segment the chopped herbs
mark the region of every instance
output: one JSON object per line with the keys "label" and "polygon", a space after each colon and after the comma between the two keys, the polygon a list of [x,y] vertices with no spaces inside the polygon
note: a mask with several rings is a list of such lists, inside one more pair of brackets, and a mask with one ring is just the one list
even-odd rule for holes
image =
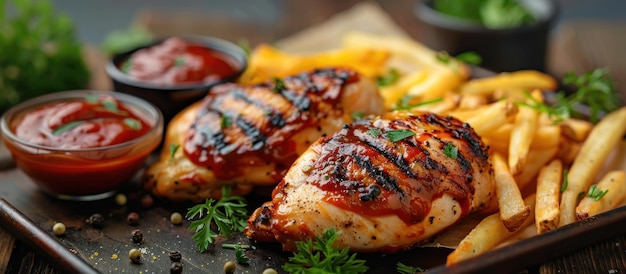
{"label": "chopped herbs", "polygon": [[386,74],[377,78],[377,84],[379,87],[383,87],[388,86],[393,84],[399,79],[400,75],[397,69],[393,68],[391,68]]}
{"label": "chopped herbs", "polygon": [[413,108],[421,106],[440,102],[444,100],[444,98],[443,97],[439,97],[431,100],[426,101],[422,101],[413,103],[412,100],[416,97],[413,95],[405,95],[400,99],[398,103],[394,108],[394,110],[409,110]]}
{"label": "chopped herbs", "polygon": [[85,96],[85,101],[92,104],[98,103],[99,99],[97,95],[93,94],[89,94]]}
{"label": "chopped herbs", "polygon": [[363,118],[364,116],[365,118],[365,113],[361,111],[356,111],[358,112],[354,112],[351,114],[351,118],[354,120],[359,120]]}
{"label": "chopped herbs", "polygon": [[548,105],[533,98],[526,92],[526,96],[532,102],[528,103],[523,102],[518,104],[536,109],[541,112],[547,113],[554,123],[558,123],[570,117],[584,117],[586,116],[580,108],[580,106],[584,105],[589,107],[589,120],[594,123],[598,122],[602,114],[610,112],[619,108],[620,99],[615,87],[615,83],[608,73],[606,68],[592,70],[579,76],[572,72],[566,74],[563,79],[563,83],[567,85],[575,85],[576,91],[568,95],[563,91],[557,92],[554,104]]}
{"label": "chopped herbs", "polygon": [[349,248],[340,249],[333,245],[334,241],[342,234],[332,228],[324,231],[322,236],[315,236],[315,240],[309,239],[302,241],[296,241],[297,250],[285,265],[283,265],[283,269],[290,273],[353,273],[355,274],[367,272],[368,268],[365,264],[366,260],[356,259],[356,253],[350,254]]}
{"label": "chopped herbs", "polygon": [[230,127],[232,123],[230,118],[228,116],[224,115],[222,115],[221,118],[221,128],[228,128]]}
{"label": "chopped herbs", "polygon": [[56,128],[52,132],[53,135],[58,135],[62,133],[70,130],[85,123],[85,121],[72,121]]}
{"label": "chopped herbs", "polygon": [[174,65],[177,66],[181,66],[185,64],[186,62],[185,63],[185,58],[183,57],[177,57],[175,60]]}
{"label": "chopped herbs", "polygon": [[595,185],[592,185],[589,190],[587,194],[587,197],[590,197],[594,199],[594,201],[598,201],[609,191],[608,189],[603,191]]}
{"label": "chopped herbs", "polygon": [[369,129],[366,133],[373,137],[378,137],[380,135],[381,131],[380,129],[376,128],[372,129]]}
{"label": "chopped herbs", "polygon": [[418,273],[425,272],[425,269],[421,268],[422,267],[417,267],[406,265],[400,262],[397,262],[396,267],[397,272],[400,274],[413,274]]}
{"label": "chopped herbs", "polygon": [[568,170],[564,170],[563,181],[560,188],[560,192],[562,193],[567,189],[568,185]]}
{"label": "chopped herbs", "polygon": [[443,153],[448,157],[454,159],[456,159],[458,156],[458,148],[450,143],[448,143],[444,146],[443,151]]}
{"label": "chopped herbs", "polygon": [[131,118],[125,118],[122,122],[130,128],[134,130],[141,130],[142,126],[141,122],[135,119]]}
{"label": "chopped herbs", "polygon": [[116,103],[114,101],[110,101],[106,100],[108,101],[102,101],[101,104],[104,108],[112,112],[118,112],[118,108]]}
{"label": "chopped herbs", "polygon": [[[248,216],[246,207],[247,205],[245,199],[240,196],[230,196],[231,188],[223,185],[222,190],[222,197],[218,200],[210,199],[206,199],[204,203],[196,205],[189,209],[186,215],[187,220],[191,220],[196,217],[201,218],[191,222],[189,229],[195,232],[192,237],[201,253],[207,251],[209,244],[213,243],[215,238],[220,234],[230,238],[233,232],[242,232],[246,226]],[[213,230],[212,225],[215,224],[216,231]]]}
{"label": "chopped herbs", "polygon": [[531,24],[536,21],[535,17],[530,13],[528,9],[517,0],[437,0],[433,3],[435,11],[436,10],[447,15],[476,23],[492,29],[509,28],[518,26]]}
{"label": "chopped herbs", "polygon": [[284,90],[286,90],[286,86],[283,80],[279,78],[275,77],[273,78],[274,84],[274,86],[273,91],[276,93],[280,93]]}
{"label": "chopped herbs", "polygon": [[396,142],[401,140],[412,136],[415,135],[415,132],[411,130],[405,129],[401,129],[397,130],[391,130],[386,132],[386,137],[392,142]]}
{"label": "chopped herbs", "polygon": [[469,51],[467,52],[463,52],[456,56],[456,59],[463,62],[467,64],[475,65],[479,65],[482,63],[482,59],[480,55],[475,52]]}
{"label": "chopped herbs", "polygon": [[180,145],[178,144],[170,144],[169,149],[169,153],[170,157],[169,158],[170,163],[174,161],[175,157],[175,155],[177,151],[180,147]]}
{"label": "chopped herbs", "polygon": [[451,56],[445,51],[441,51],[437,52],[436,56],[435,56],[438,61],[444,64],[449,64],[451,60]]}
{"label": "chopped herbs", "polygon": [[233,249],[235,250],[236,261],[241,264],[246,264],[249,262],[249,258],[246,255],[244,250],[249,249],[253,248],[249,245],[243,245],[240,243],[236,243],[238,244],[222,244],[222,248]]}

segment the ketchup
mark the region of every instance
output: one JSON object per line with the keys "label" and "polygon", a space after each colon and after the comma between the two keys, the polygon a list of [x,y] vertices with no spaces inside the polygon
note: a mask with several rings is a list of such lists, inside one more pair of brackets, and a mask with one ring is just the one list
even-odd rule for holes
{"label": "ketchup", "polygon": [[132,54],[128,60],[120,65],[120,69],[126,73],[131,77],[139,80],[159,85],[170,86],[178,84],[187,84],[215,82],[237,73],[237,62],[232,58],[225,54],[208,48],[199,44],[189,43],[178,37],[172,37],[155,46],[139,50]]}
{"label": "ketchup", "polygon": [[110,95],[93,96],[80,101],[63,101],[40,106],[25,113],[20,121],[13,124],[13,132],[21,139],[27,142],[43,146],[68,149],[91,148],[115,145],[135,139],[147,133],[152,128],[141,113],[121,103]]}

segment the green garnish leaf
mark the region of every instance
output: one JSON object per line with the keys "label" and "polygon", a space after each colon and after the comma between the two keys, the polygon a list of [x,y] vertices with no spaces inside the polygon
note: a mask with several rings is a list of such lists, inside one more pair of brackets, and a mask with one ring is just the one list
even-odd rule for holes
{"label": "green garnish leaf", "polygon": [[452,144],[451,143],[447,143],[444,147],[443,149],[443,153],[448,157],[454,159],[456,159],[458,156],[458,148]]}
{"label": "green garnish leaf", "polygon": [[412,95],[405,95],[400,99],[398,103],[394,108],[394,110],[409,110],[413,108],[426,105],[440,102],[444,100],[444,98],[440,97],[430,100],[413,103],[411,101],[416,96]]}
{"label": "green garnish leaf", "polygon": [[76,127],[85,123],[85,121],[73,121],[68,123],[67,123],[58,127],[52,131],[53,136],[54,135],[58,135],[64,132],[71,130],[71,129]]}
{"label": "green garnish leaf", "polygon": [[532,23],[536,21],[534,17],[525,7],[516,0],[437,0],[433,3],[435,10],[445,14],[482,25],[489,28],[505,28],[518,26]]}
{"label": "green garnish leaf", "polygon": [[399,79],[400,75],[397,69],[393,68],[391,68],[386,74],[377,78],[377,85],[380,87],[388,86],[393,84],[394,83]]}
{"label": "green garnish leaf", "polygon": [[221,128],[228,128],[232,125],[232,121],[231,120],[228,116],[222,115],[221,118]]}
{"label": "green garnish leaf", "polygon": [[106,100],[107,101],[102,101],[101,105],[106,109],[112,112],[118,112],[118,108],[116,103],[115,102]]}
{"label": "green garnish leaf", "polygon": [[562,193],[567,189],[568,185],[568,170],[564,170],[563,179],[563,181],[560,188],[560,193]]}
{"label": "green garnish leaf", "polygon": [[401,140],[415,135],[415,132],[411,130],[405,129],[401,129],[397,130],[391,130],[386,132],[386,136],[390,141],[395,142],[399,141]]}
{"label": "green garnish leaf", "polygon": [[284,90],[286,90],[286,86],[283,80],[277,77],[273,77],[274,85],[273,91],[276,93],[279,93],[283,91]]}
{"label": "green garnish leaf", "polygon": [[418,273],[425,272],[425,269],[421,268],[422,267],[417,267],[406,265],[400,262],[397,262],[396,267],[397,272],[400,274],[413,274]]}
{"label": "green garnish leaf", "polygon": [[594,201],[598,201],[610,190],[604,190],[604,191],[597,187],[597,185],[592,185],[589,190],[587,194],[587,197],[590,197],[594,199]]}
{"label": "green garnish leaf", "polygon": [[177,151],[180,147],[180,145],[178,144],[170,144],[169,149],[169,156],[170,154],[169,160],[171,164],[174,161],[175,157],[175,155]]}
{"label": "green garnish leaf", "polygon": [[354,120],[359,120],[365,117],[365,113],[361,111],[356,111],[358,112],[354,112],[351,114],[351,118]]}
{"label": "green garnish leaf", "polygon": [[125,118],[123,121],[123,123],[127,125],[129,127],[134,130],[141,130],[142,126],[141,122],[136,119],[132,118]]}
{"label": "green garnish leaf", "polygon": [[366,131],[366,133],[373,137],[378,137],[380,135],[381,131],[381,130],[377,128],[372,128],[374,129],[370,129]]}
{"label": "green garnish leaf", "polygon": [[480,55],[475,52],[471,51],[467,51],[469,52],[463,52],[456,56],[456,59],[463,62],[467,64],[475,65],[479,65],[482,63],[482,59]]}
{"label": "green garnish leaf", "polygon": [[99,100],[97,95],[93,94],[89,94],[85,96],[85,100],[88,104],[89,103],[93,104],[98,103]]}
{"label": "green garnish leaf", "polygon": [[451,60],[451,56],[445,51],[441,51],[437,52],[436,56],[435,56],[438,61],[444,64],[449,64]]}
{"label": "green garnish leaf", "polygon": [[177,57],[175,60],[174,65],[177,66],[181,66],[185,64],[186,62],[184,57]]}
{"label": "green garnish leaf", "polygon": [[281,266],[284,270],[290,273],[363,273],[367,272],[368,268],[365,264],[366,260],[358,259],[355,252],[351,254],[348,247],[341,249],[333,245],[334,241],[340,236],[340,232],[336,232],[333,227],[324,231],[322,236],[315,236],[315,240],[309,239],[302,241],[296,241],[297,250],[285,265]]}
{"label": "green garnish leaf", "polygon": [[[186,218],[189,220],[200,218],[190,222],[189,229],[195,232],[192,238],[200,252],[207,251],[209,244],[213,243],[215,238],[219,235],[223,235],[228,238],[231,238],[233,232],[242,232],[247,224],[247,220],[248,216],[246,207],[247,205],[245,199],[240,196],[230,196],[231,188],[227,186],[222,186],[222,197],[217,201],[213,199],[206,199],[204,203],[195,205],[187,211]],[[217,227],[215,232],[211,227],[212,223]]]}
{"label": "green garnish leaf", "polygon": [[246,256],[245,251],[241,246],[242,245],[239,245],[235,247],[235,253],[236,261],[241,264],[247,264],[249,260],[250,259]]}
{"label": "green garnish leaf", "polygon": [[528,97],[531,103],[521,102],[517,104],[529,107],[548,114],[555,124],[571,117],[584,117],[586,116],[579,108],[584,105],[589,107],[589,120],[594,123],[598,122],[602,114],[610,112],[619,108],[620,99],[615,87],[615,83],[608,73],[608,69],[600,68],[583,74],[579,76],[571,72],[564,76],[563,83],[567,85],[575,85],[576,91],[568,95],[563,90],[556,93],[554,104],[548,105],[533,98],[527,93],[524,94]]}

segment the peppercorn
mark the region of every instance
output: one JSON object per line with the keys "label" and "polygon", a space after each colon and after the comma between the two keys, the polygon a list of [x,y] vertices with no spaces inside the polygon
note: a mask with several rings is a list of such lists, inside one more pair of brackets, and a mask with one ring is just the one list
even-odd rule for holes
{"label": "peppercorn", "polygon": [[104,225],[104,218],[101,214],[95,213],[96,214],[92,214],[89,218],[89,223],[95,228],[102,228]]}
{"label": "peppercorn", "polygon": [[263,270],[262,274],[278,274],[278,273],[275,269],[271,268],[266,268],[268,269]]}
{"label": "peppercorn", "polygon": [[127,201],[127,199],[126,195],[122,193],[118,193],[115,197],[114,199],[116,204],[120,206],[122,206],[126,205]]}
{"label": "peppercorn", "polygon": [[140,203],[143,208],[149,208],[153,206],[154,201],[151,195],[150,194],[146,194],[141,197]]}
{"label": "peppercorn", "polygon": [[66,226],[62,223],[55,223],[52,229],[54,234],[59,236],[64,234],[66,230]]}
{"label": "peppercorn", "polygon": [[183,269],[183,266],[181,262],[173,262],[170,267],[170,273],[173,274],[178,274],[182,273]]}
{"label": "peppercorn", "polygon": [[173,251],[169,251],[169,257],[172,262],[180,262],[182,258],[182,256],[180,252],[176,250],[171,250]]}
{"label": "peppercorn", "polygon": [[175,212],[171,214],[170,219],[171,223],[175,225],[179,225],[182,224],[182,220],[183,218],[181,214],[177,212]]}
{"label": "peppercorn", "polygon": [[227,261],[224,265],[223,270],[224,268],[224,273],[229,274],[230,274],[234,273],[236,269],[236,265],[235,262],[231,261]]}
{"label": "peppercorn", "polygon": [[127,223],[132,226],[137,226],[139,223],[139,217],[137,213],[136,212],[132,212],[128,214],[127,219]]}
{"label": "peppercorn", "polygon": [[134,248],[129,251],[129,259],[134,263],[140,263],[141,259],[141,251],[138,249],[134,249]]}
{"label": "peppercorn", "polygon": [[131,232],[131,238],[134,243],[141,243],[143,240],[143,234],[141,230],[137,229],[132,231]]}

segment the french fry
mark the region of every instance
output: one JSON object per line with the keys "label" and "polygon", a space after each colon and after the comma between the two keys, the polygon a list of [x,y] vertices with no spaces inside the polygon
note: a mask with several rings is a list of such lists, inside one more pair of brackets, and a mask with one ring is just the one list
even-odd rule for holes
{"label": "french fry", "polygon": [[495,180],[496,184],[496,191],[500,213],[500,218],[505,227],[510,231],[514,231],[520,228],[520,227],[528,217],[530,214],[530,207],[526,205],[523,199],[519,188],[513,177],[508,169],[506,162],[502,156],[496,153],[492,155]]}
{"label": "french fry", "polygon": [[554,90],[557,86],[556,80],[552,77],[546,74],[537,71],[529,70],[524,70],[515,72],[501,73],[492,77],[473,79],[461,85],[459,91],[463,94],[481,94],[486,95],[491,93],[496,90],[501,89],[531,90],[535,89],[548,90]]}
{"label": "french fry", "polygon": [[[461,240],[457,247],[453,252],[449,254],[446,261],[446,265],[451,265],[463,260],[482,254],[492,249],[505,240],[515,234],[518,230],[510,231],[504,224],[500,218],[500,214],[495,213],[485,218]],[[535,195],[530,195],[522,201],[529,206],[529,210],[534,210],[535,204]],[[535,220],[531,217],[525,220],[523,224],[520,225],[521,228],[528,226]]]}
{"label": "french fry", "polygon": [[539,172],[546,164],[552,160],[558,151],[558,147],[551,147],[553,148],[541,149],[534,149],[530,151],[527,162],[522,173],[514,177],[520,189],[523,190],[530,186],[533,181],[537,176]]}
{"label": "french fry", "polygon": [[576,220],[576,208],[579,193],[584,193],[589,187],[601,168],[609,154],[616,146],[623,136],[626,130],[626,107],[621,108],[606,115],[591,131],[582,146],[570,169],[568,176],[568,187],[562,194],[560,206],[560,226],[570,224]]}
{"label": "french fry", "polygon": [[535,221],[537,233],[540,234],[558,227],[560,214],[559,212],[560,190],[562,182],[563,172],[563,166],[560,160],[555,159],[541,169],[537,179],[536,198]]}
{"label": "french fry", "polygon": [[626,172],[622,170],[608,172],[596,185],[592,186],[598,195],[594,197],[587,195],[580,202],[576,208],[576,216],[578,220],[587,218],[609,210],[614,208],[623,202],[626,196]]}
{"label": "french fry", "polygon": [[593,124],[589,121],[571,118],[570,118],[563,121],[559,124],[562,130],[562,134],[570,139],[575,141],[580,142],[584,141],[593,127]]}
{"label": "french fry", "polygon": [[482,136],[493,130],[495,130],[507,123],[518,111],[518,107],[514,104],[508,101],[501,101],[469,111],[453,111],[446,113],[470,124],[477,133]]}
{"label": "french fry", "polygon": [[[530,148],[535,131],[537,127],[539,114],[537,110],[526,107],[521,107],[515,117],[515,122],[511,132],[508,159],[508,163],[510,171],[514,175],[520,174],[523,170]],[[538,90],[532,93],[540,93]]]}
{"label": "french fry", "polygon": [[577,142],[570,139],[566,137],[560,136],[558,146],[559,148],[556,157],[560,159],[564,164],[568,166],[572,164],[579,152],[583,142]]}
{"label": "french fry", "polygon": [[461,99],[459,103],[459,109],[474,109],[487,104],[487,98],[482,95],[478,95],[469,94],[461,96]]}

